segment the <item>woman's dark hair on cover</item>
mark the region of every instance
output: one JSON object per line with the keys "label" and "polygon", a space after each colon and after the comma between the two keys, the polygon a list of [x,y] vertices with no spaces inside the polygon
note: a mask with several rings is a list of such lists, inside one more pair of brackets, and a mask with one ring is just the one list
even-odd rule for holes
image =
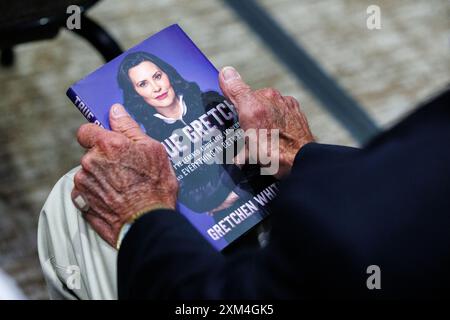
{"label": "woman's dark hair on cover", "polygon": [[195,100],[199,99],[201,95],[201,91],[197,83],[187,81],[178,73],[176,69],[166,62],[154,55],[147,52],[140,51],[131,53],[124,58],[119,67],[117,78],[118,83],[123,92],[124,104],[125,108],[130,112],[133,117],[143,124],[151,118],[156,111],[154,107],[148,104],[135,90],[128,74],[129,69],[133,68],[143,62],[148,61],[158,66],[168,77],[177,97],[181,95],[188,106]]}

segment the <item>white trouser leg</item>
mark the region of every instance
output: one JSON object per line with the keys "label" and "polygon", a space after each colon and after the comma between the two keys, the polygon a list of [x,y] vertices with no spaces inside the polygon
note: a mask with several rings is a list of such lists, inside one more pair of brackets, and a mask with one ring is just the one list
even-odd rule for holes
{"label": "white trouser leg", "polygon": [[97,234],[82,217],[80,211],[72,204],[71,193],[73,186],[73,177],[80,167],[76,167],[66,174],[56,183],[41,211],[38,229],[38,242],[39,258],[49,290],[51,299],[117,299],[116,269],[117,251],[100,238]]}

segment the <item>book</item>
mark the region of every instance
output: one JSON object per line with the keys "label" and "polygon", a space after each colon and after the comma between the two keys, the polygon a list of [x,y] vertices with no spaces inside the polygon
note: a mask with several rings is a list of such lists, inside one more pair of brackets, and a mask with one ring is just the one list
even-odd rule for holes
{"label": "book", "polygon": [[74,84],[67,90],[67,95],[87,120],[109,130],[109,109],[115,103],[121,103],[140,126],[144,132],[164,145],[179,182],[179,191],[177,208],[217,250],[221,250],[250,230],[270,214],[270,202],[275,198],[277,191],[277,180],[271,176],[262,175],[257,165],[237,165],[232,160],[241,149],[246,135],[240,129],[236,109],[224,96],[219,87],[217,70],[179,26],[175,24],[160,31],[122,54]]}

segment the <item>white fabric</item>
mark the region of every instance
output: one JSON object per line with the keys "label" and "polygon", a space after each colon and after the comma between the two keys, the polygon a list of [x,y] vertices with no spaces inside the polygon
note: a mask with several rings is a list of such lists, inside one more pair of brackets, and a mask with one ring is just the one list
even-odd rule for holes
{"label": "white fabric", "polygon": [[73,177],[81,167],[77,167],[66,174],[57,182],[46,201],[40,215],[38,230],[38,244],[39,258],[48,287],[51,299],[117,299],[116,269],[117,251],[103,240],[97,234],[82,217],[80,211],[72,204],[71,193],[73,186]]}
{"label": "white fabric", "polygon": [[4,271],[0,270],[0,300],[26,300],[26,298],[22,292],[17,286],[14,280],[3,272]]}

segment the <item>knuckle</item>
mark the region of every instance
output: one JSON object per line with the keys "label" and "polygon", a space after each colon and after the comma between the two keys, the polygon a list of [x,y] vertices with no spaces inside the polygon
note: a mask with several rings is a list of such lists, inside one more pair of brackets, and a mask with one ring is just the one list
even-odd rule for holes
{"label": "knuckle", "polygon": [[250,87],[246,84],[242,82],[236,82],[231,85],[229,89],[231,94],[234,96],[240,96],[249,92],[250,91]]}
{"label": "knuckle", "polygon": [[74,176],[74,183],[75,187],[79,188],[84,182],[84,174],[82,170],[79,170]]}
{"label": "knuckle", "polygon": [[259,95],[260,95],[265,98],[271,100],[275,100],[280,98],[281,97],[281,93],[276,89],[269,87],[270,88],[265,88],[257,91]]}
{"label": "knuckle", "polygon": [[84,124],[78,128],[76,135],[78,141],[79,141],[83,140],[86,135],[86,133],[89,127],[89,124]]}
{"label": "knuckle", "polygon": [[126,133],[133,132],[136,130],[140,129],[136,122],[132,121],[131,117],[125,120],[127,121],[123,121],[119,123],[119,129],[122,133]]}
{"label": "knuckle", "polygon": [[285,98],[287,101],[288,102],[288,106],[298,108],[300,107],[299,103],[294,97],[290,96],[286,96]]}
{"label": "knuckle", "polygon": [[125,198],[119,195],[115,197],[113,197],[113,199],[117,206],[121,207],[119,208],[123,208],[127,207],[128,203]]}
{"label": "knuckle", "polygon": [[[88,171],[92,169],[94,164],[93,157],[93,155],[89,152],[82,157],[80,162],[83,169]],[[80,170],[77,174],[81,172]]]}
{"label": "knuckle", "polygon": [[258,119],[260,118],[264,118],[268,116],[268,109],[260,105],[258,107],[253,110],[253,112],[252,116]]}
{"label": "knuckle", "polygon": [[280,97],[281,95],[279,91],[273,88],[268,88],[267,90],[267,94],[270,98],[274,99]]}
{"label": "knuckle", "polygon": [[111,134],[113,133],[109,132],[99,137],[97,141],[97,145],[99,149],[107,153],[114,150],[122,148],[124,144],[124,139],[119,135]]}
{"label": "knuckle", "polygon": [[110,192],[105,195],[105,202],[116,208],[121,208],[123,207],[125,202],[123,197],[115,193]]}
{"label": "knuckle", "polygon": [[108,138],[110,139],[106,140],[106,139],[104,140],[105,144],[105,147],[110,147],[114,149],[119,149],[124,146],[125,139],[124,141],[121,136],[115,135],[112,136]]}
{"label": "knuckle", "polygon": [[105,135],[100,135],[102,136],[98,137],[96,144],[98,148],[100,148],[102,150],[106,149],[108,145],[108,140],[110,140],[106,138]]}

